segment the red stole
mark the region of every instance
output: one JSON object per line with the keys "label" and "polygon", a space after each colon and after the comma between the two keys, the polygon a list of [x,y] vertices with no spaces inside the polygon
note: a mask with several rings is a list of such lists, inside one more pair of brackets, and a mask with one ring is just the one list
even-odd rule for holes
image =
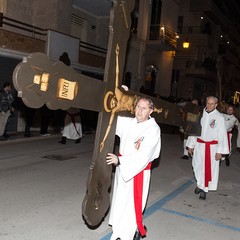
{"label": "red stole", "polygon": [[202,143],[206,144],[205,145],[205,187],[208,187],[209,181],[213,180],[212,179],[211,172],[211,158],[210,149],[210,145],[217,144],[218,144],[218,141],[214,140],[212,141],[208,141],[208,142],[203,140],[199,138],[197,138],[197,142]]}

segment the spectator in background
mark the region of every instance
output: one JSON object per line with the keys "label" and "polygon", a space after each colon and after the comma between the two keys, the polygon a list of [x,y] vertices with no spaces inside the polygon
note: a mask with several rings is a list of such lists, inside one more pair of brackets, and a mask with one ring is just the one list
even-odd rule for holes
{"label": "spectator in background", "polygon": [[63,52],[63,54],[59,57],[59,61],[63,62],[65,65],[70,66],[71,65],[71,61],[70,60],[67,52]]}
{"label": "spectator in background", "polygon": [[50,120],[53,116],[53,110],[51,110],[45,105],[47,104],[43,105],[40,109],[41,119],[41,124],[40,135],[43,136],[48,136],[52,134],[48,133],[48,129],[50,121]]}
{"label": "spectator in background", "polygon": [[15,91],[13,95],[13,91],[11,91],[11,95],[13,96],[13,100],[11,106],[12,106],[9,117],[8,117],[5,127],[4,132],[2,136],[1,140],[7,140],[11,137],[8,135],[8,131],[11,130],[12,125],[13,125],[16,120],[16,111],[18,108],[18,101],[17,92]]}
{"label": "spectator in background", "polygon": [[8,119],[11,114],[13,114],[14,109],[12,103],[13,105],[13,97],[11,93],[12,91],[12,83],[8,82],[5,82],[3,86],[3,88],[0,92],[0,137],[1,140],[5,140],[7,139],[5,135],[4,137],[4,132]]}
{"label": "spectator in background", "polygon": [[24,105],[25,109],[25,127],[24,136],[27,137],[31,137],[31,133],[30,129],[31,129],[33,121],[35,115],[36,109],[25,106]]}

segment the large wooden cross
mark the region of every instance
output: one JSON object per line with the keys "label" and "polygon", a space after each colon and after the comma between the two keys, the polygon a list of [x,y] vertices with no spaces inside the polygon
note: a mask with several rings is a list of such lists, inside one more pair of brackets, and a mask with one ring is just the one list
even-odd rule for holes
{"label": "large wooden cross", "polygon": [[[119,112],[126,114],[133,114],[136,101],[143,94],[124,90],[121,86],[123,75],[127,45],[130,33],[131,19],[130,15],[134,7],[135,1],[114,0],[110,15],[108,52],[107,55],[104,76],[104,81],[97,80],[78,73],[72,68],[65,65],[61,62],[51,62],[45,54],[39,53],[34,53],[26,58],[15,68],[13,76],[13,82],[18,94],[26,105],[33,108],[39,108],[45,104],[51,109],[61,109],[65,110],[71,107],[75,107],[99,112],[98,122],[95,140],[92,160],[86,185],[87,188],[85,197],[82,204],[82,213],[87,223],[91,226],[96,226],[100,224],[106,213],[110,204],[110,191],[112,167],[106,164],[105,158],[107,153],[113,151],[116,122],[116,116]],[[154,116],[157,122],[178,126],[182,126],[185,132],[190,134],[198,122],[200,115],[198,107],[190,104],[186,109],[181,108],[175,104],[155,98],[151,97],[155,105]]]}

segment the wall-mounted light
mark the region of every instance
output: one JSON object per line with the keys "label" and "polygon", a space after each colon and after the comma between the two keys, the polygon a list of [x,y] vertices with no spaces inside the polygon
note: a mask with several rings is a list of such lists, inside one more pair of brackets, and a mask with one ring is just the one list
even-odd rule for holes
{"label": "wall-mounted light", "polygon": [[183,44],[183,48],[187,49],[188,47],[189,49],[190,43],[188,41],[184,41]]}

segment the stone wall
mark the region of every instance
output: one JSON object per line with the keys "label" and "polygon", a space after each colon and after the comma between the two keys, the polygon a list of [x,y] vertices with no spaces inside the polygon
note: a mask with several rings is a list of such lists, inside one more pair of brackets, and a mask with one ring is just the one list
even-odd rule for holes
{"label": "stone wall", "polygon": [[3,15],[7,17],[12,18],[19,21],[45,29],[53,29],[70,35],[71,29],[72,2],[73,1],[67,0],[40,0],[42,1],[37,0],[25,1],[13,0],[9,1],[5,0],[1,0],[1,8],[3,11]]}
{"label": "stone wall", "polygon": [[30,37],[22,35],[2,29],[0,29],[0,47],[16,51],[28,53],[39,52],[45,52],[45,41]]}

